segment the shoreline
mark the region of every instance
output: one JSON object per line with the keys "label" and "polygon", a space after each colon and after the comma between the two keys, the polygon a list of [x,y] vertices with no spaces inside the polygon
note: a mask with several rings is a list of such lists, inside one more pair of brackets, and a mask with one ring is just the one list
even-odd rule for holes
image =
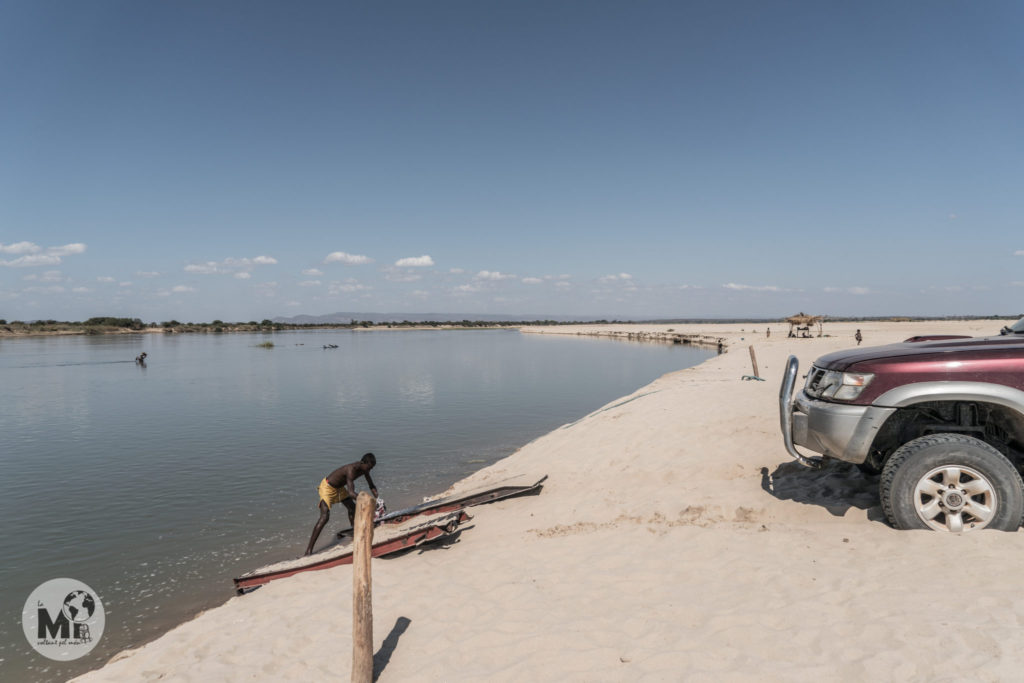
{"label": "shoreline", "polygon": [[[889,680],[941,676],[946,668],[932,656],[934,639],[942,636],[946,653],[997,678],[1012,677],[1024,661],[1006,621],[1024,619],[1024,602],[1013,598],[993,607],[996,596],[1010,596],[1010,572],[1024,556],[1024,534],[956,535],[896,532],[879,520],[876,484],[850,465],[807,471],[788,458],[778,433],[777,392],[785,357],[794,352],[804,368],[825,352],[851,346],[853,330],[862,329],[867,347],[926,333],[996,334],[1001,325],[991,321],[915,323],[826,323],[827,338],[794,339],[775,332],[765,340],[763,324],[692,325],[725,339],[730,348],[754,345],[765,382],[742,382],[750,367],[746,353],[723,354],[663,377],[535,440],[504,459],[456,483],[445,493],[456,493],[513,475],[550,476],[541,496],[503,501],[474,509],[472,526],[445,550],[433,548],[374,563],[374,612],[380,680],[570,680],[676,679],[683,670],[691,680],[763,680],[764,676],[797,680]],[[303,680],[347,669],[350,647],[351,569],[342,567],[284,579],[202,613],[153,642],[116,655],[108,664],[75,680],[134,680],[172,675],[178,680],[241,679]],[[927,596],[943,591],[943,609],[958,615],[960,628],[950,631],[939,624]],[[983,576],[964,583],[961,568],[943,558],[968,553]],[[687,326],[605,325],[605,332],[662,333]],[[791,657],[793,641],[803,643],[801,658]]]}
{"label": "shoreline", "polygon": [[[726,338],[716,334],[708,334],[706,330],[775,328],[777,334],[786,331],[788,323],[783,320],[761,320],[741,322],[718,321],[650,323],[624,322],[556,322],[549,324],[532,324],[526,321],[507,321],[491,323],[470,321],[469,325],[458,322],[374,323],[343,324],[339,323],[309,324],[275,323],[226,323],[219,321],[208,323],[177,323],[162,325],[137,321],[134,327],[119,327],[101,324],[70,323],[54,321],[34,323],[0,321],[0,339],[58,336],[87,336],[149,334],[272,334],[280,332],[293,332],[333,330],[367,332],[385,330],[506,330],[533,333],[604,337],[632,341],[648,341],[703,346],[709,348],[721,346],[727,351]],[[832,328],[850,326],[868,328],[881,324],[936,325],[968,325],[980,322],[1003,324],[1010,318],[980,319],[919,318],[907,319],[847,321],[843,320],[826,320],[824,324]]]}
{"label": "shoreline", "polygon": [[437,330],[517,330],[515,326],[419,325],[398,325],[390,326],[382,324],[370,327],[344,325],[330,326],[269,328],[247,327],[226,327],[219,329],[206,325],[184,326],[177,328],[149,327],[138,329],[122,328],[90,329],[86,328],[45,330],[20,329],[16,331],[7,326],[0,326],[0,340],[57,336],[87,336],[163,334],[167,335],[188,334],[256,334],[269,335],[281,333],[331,331],[369,332],[386,330],[391,331],[413,330],[420,331]]}
{"label": "shoreline", "polygon": [[555,334],[596,337],[621,341],[659,343],[717,349],[719,353],[727,352],[726,338],[697,332],[680,332],[666,324],[664,329],[657,329],[650,325],[634,325],[642,329],[628,329],[632,324],[625,324],[621,326],[627,329],[613,329],[609,326],[580,325],[583,329],[556,331],[548,331],[544,328],[533,326],[519,328],[520,332],[530,334]]}

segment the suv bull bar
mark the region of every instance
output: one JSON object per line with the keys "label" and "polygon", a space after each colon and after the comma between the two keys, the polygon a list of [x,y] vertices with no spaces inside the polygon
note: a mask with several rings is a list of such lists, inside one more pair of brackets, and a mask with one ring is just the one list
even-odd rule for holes
{"label": "suv bull bar", "polygon": [[798,452],[795,446],[793,437],[792,396],[799,367],[799,360],[794,356],[790,354],[785,368],[779,396],[780,423],[786,449],[791,456],[803,465],[815,469],[821,468],[823,463],[821,457],[811,457],[805,456]]}

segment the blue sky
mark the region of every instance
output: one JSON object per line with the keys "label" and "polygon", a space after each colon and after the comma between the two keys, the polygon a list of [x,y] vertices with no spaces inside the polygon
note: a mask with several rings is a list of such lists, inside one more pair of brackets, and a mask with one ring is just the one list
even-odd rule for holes
{"label": "blue sky", "polygon": [[80,319],[104,315],[160,320],[239,320],[340,311],[458,312],[633,317],[781,316],[800,311],[838,315],[1018,314],[1024,310],[1024,5],[1017,2],[388,2],[66,2],[7,0],[0,13],[0,319]]}

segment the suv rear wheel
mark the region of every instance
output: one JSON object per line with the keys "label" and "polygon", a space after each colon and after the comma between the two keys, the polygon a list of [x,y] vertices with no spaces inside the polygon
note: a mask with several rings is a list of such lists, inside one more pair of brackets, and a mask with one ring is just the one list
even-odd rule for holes
{"label": "suv rear wheel", "polygon": [[925,436],[910,441],[895,451],[884,466],[880,483],[880,496],[887,519],[897,529],[930,529],[953,532],[964,532],[985,528],[1009,531],[1017,531],[1024,515],[1024,483],[1014,465],[995,448],[977,439],[960,434],[946,433]]}

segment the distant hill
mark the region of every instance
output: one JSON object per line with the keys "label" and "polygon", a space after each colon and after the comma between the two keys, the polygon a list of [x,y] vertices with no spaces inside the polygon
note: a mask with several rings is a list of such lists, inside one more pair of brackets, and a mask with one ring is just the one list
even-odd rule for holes
{"label": "distant hill", "polygon": [[319,316],[307,315],[273,318],[273,322],[301,325],[332,324],[348,324],[352,321],[369,321],[375,324],[383,323],[414,322],[459,322],[465,320],[491,322],[518,321],[537,321],[550,320],[560,322],[581,322],[598,320],[594,317],[578,316],[557,316],[534,314],[497,314],[465,313],[385,313],[363,312],[338,312]]}

